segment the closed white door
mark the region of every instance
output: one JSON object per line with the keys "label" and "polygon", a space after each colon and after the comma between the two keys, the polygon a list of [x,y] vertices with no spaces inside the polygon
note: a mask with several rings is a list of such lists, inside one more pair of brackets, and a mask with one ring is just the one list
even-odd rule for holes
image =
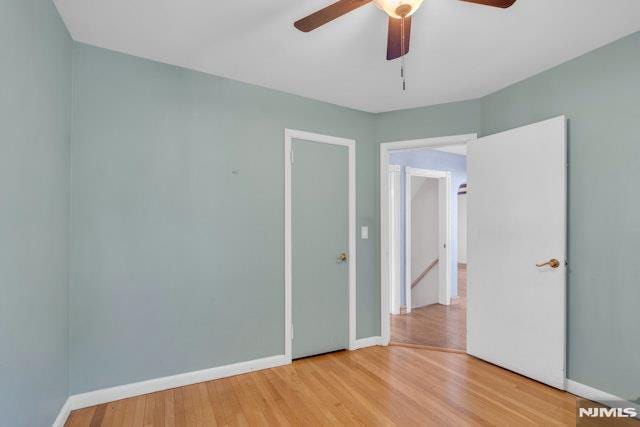
{"label": "closed white door", "polygon": [[468,353],[477,357],[560,389],[565,388],[566,304],[566,121],[564,117],[552,119],[469,142],[468,168]]}

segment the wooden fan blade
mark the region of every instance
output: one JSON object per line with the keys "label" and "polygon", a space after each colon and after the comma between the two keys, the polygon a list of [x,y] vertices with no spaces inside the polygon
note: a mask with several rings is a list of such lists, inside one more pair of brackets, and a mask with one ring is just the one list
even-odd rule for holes
{"label": "wooden fan blade", "polygon": [[373,0],[341,0],[333,4],[310,15],[295,22],[294,26],[301,31],[308,32],[313,30],[354,10],[371,2]]}
{"label": "wooden fan blade", "polygon": [[484,5],[502,8],[508,8],[512,6],[517,0],[460,0],[463,1]]}
{"label": "wooden fan blade", "polygon": [[[392,60],[405,55],[409,52],[411,28],[411,17],[401,19],[389,18],[387,55],[387,60]],[[403,20],[404,22],[404,44],[403,41]]]}

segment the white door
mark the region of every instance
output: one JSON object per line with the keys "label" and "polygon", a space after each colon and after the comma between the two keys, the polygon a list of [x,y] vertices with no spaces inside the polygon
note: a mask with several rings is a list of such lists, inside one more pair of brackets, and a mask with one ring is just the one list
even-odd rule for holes
{"label": "white door", "polygon": [[468,352],[472,355],[563,390],[565,381],[566,227],[566,117],[552,119],[469,142],[468,166]]}
{"label": "white door", "polygon": [[[450,305],[451,298],[450,289],[451,277],[450,273],[451,227],[451,172],[420,169],[407,167],[405,171],[405,285],[406,313],[410,313],[412,308],[437,303],[444,305]],[[426,184],[425,180],[434,179],[437,190],[437,214],[428,214],[429,209],[420,208],[414,209],[414,199]]]}

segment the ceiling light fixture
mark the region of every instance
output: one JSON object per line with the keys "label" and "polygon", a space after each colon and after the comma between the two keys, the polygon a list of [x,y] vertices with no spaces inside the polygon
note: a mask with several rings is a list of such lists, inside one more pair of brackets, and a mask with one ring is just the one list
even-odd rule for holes
{"label": "ceiling light fixture", "polygon": [[423,2],[423,0],[374,0],[375,4],[392,18],[399,19],[407,18],[417,11]]}
{"label": "ceiling light fixture", "polygon": [[401,62],[400,71],[400,75],[402,82],[402,90],[406,92],[406,73],[405,56],[407,52],[408,40],[410,29],[411,15],[414,14],[424,1],[422,0],[373,0],[374,4],[390,16],[390,25],[392,25],[392,21],[399,22],[400,30],[399,39]]}
{"label": "ceiling light fixture", "polygon": [[[370,3],[374,4],[388,15],[387,61],[402,58],[401,68],[402,88],[406,91],[406,80],[405,57],[409,52],[412,22],[412,16],[419,8],[425,0],[337,0],[332,4],[295,22],[294,26],[301,31],[306,32],[312,31],[344,15]],[[505,9],[510,7],[518,0],[460,0],[462,1]]]}

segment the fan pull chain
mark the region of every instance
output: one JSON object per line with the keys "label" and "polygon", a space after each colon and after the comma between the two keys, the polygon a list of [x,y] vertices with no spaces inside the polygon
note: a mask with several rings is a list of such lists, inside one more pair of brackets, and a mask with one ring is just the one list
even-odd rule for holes
{"label": "fan pull chain", "polygon": [[403,91],[406,91],[406,85],[405,66],[405,59],[403,55],[401,62],[401,71],[402,85]]}
{"label": "fan pull chain", "polygon": [[402,90],[406,92],[406,87],[405,66],[405,56],[406,52],[404,51],[405,47],[405,18],[402,18],[401,27],[401,68]]}

